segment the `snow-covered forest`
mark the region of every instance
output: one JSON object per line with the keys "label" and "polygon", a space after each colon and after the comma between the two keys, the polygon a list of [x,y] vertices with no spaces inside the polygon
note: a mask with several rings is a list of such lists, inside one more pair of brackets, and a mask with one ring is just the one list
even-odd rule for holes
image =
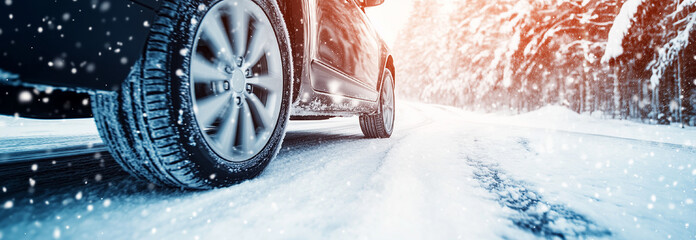
{"label": "snow-covered forest", "polygon": [[690,44],[696,35],[696,0],[465,0],[455,1],[433,0],[416,0],[408,24],[400,33],[394,47],[398,78],[397,91],[403,97],[479,110],[522,112],[530,111],[545,105],[562,105],[581,113],[598,113],[616,118],[639,119],[656,123],[679,122],[680,94],[683,118],[687,124],[696,125],[696,45]]}

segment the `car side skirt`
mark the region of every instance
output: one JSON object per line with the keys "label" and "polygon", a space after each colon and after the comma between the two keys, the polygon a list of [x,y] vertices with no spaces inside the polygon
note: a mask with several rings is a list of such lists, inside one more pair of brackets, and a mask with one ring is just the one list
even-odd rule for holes
{"label": "car side skirt", "polygon": [[[300,88],[291,112],[291,116],[337,116],[344,117],[369,114],[373,114],[377,112],[378,105],[376,100],[369,100],[328,93],[315,90],[313,87],[311,78],[316,77],[321,77],[321,75],[316,76],[312,72],[312,77],[301,78]],[[361,91],[369,92],[366,89]]]}
{"label": "car side skirt", "polygon": [[311,89],[307,89],[307,91],[301,91],[301,94],[298,99],[293,105],[291,116],[327,116],[346,117],[371,114],[376,113],[378,105],[376,101],[370,101],[338,95],[324,93],[315,91]]}

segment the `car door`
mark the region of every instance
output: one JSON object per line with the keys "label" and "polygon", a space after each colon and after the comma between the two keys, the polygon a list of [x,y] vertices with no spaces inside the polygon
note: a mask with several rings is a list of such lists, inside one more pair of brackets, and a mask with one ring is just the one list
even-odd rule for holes
{"label": "car door", "polygon": [[[317,5],[317,33],[316,37],[317,47],[313,69],[323,72],[320,77],[313,78],[313,87],[317,90],[352,97],[371,100],[376,100],[378,96],[376,88],[381,68],[379,61],[380,57],[379,40],[366,15],[355,0],[318,0]],[[327,74],[332,71],[336,74]]]}

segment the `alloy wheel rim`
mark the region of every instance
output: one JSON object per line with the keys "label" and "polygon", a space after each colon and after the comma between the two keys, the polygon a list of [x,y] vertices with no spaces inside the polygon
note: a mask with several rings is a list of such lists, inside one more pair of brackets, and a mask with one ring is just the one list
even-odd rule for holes
{"label": "alloy wheel rim", "polygon": [[388,133],[392,132],[394,120],[394,94],[392,88],[392,81],[391,77],[387,77],[384,81],[384,85],[382,89],[382,99],[381,104],[383,121],[385,125],[385,129]]}
{"label": "alloy wheel rim", "polygon": [[190,64],[190,82],[194,116],[201,132],[211,149],[220,156],[230,161],[237,162],[246,161],[260,152],[270,140],[280,114],[283,90],[282,64],[279,45],[269,19],[260,7],[249,0],[226,0],[214,4],[202,18],[195,37]]}

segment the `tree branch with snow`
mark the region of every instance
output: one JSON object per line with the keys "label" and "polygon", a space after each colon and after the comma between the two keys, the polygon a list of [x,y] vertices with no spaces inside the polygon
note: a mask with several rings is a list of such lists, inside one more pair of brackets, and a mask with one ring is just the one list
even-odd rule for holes
{"label": "tree branch with snow", "polygon": [[628,0],[623,4],[619,13],[616,17],[612,26],[609,32],[607,44],[604,55],[601,60],[602,63],[609,63],[613,59],[617,58],[624,53],[623,45],[624,39],[629,32],[635,21],[638,11],[639,6],[648,0]]}
{"label": "tree branch with snow", "polygon": [[686,18],[687,23],[684,29],[678,32],[677,36],[672,39],[666,44],[658,50],[658,55],[656,59],[652,61],[649,65],[652,71],[651,82],[652,86],[658,85],[667,68],[671,66],[677,59],[681,51],[689,45],[689,36],[695,31],[696,19],[696,13],[691,13]]}

